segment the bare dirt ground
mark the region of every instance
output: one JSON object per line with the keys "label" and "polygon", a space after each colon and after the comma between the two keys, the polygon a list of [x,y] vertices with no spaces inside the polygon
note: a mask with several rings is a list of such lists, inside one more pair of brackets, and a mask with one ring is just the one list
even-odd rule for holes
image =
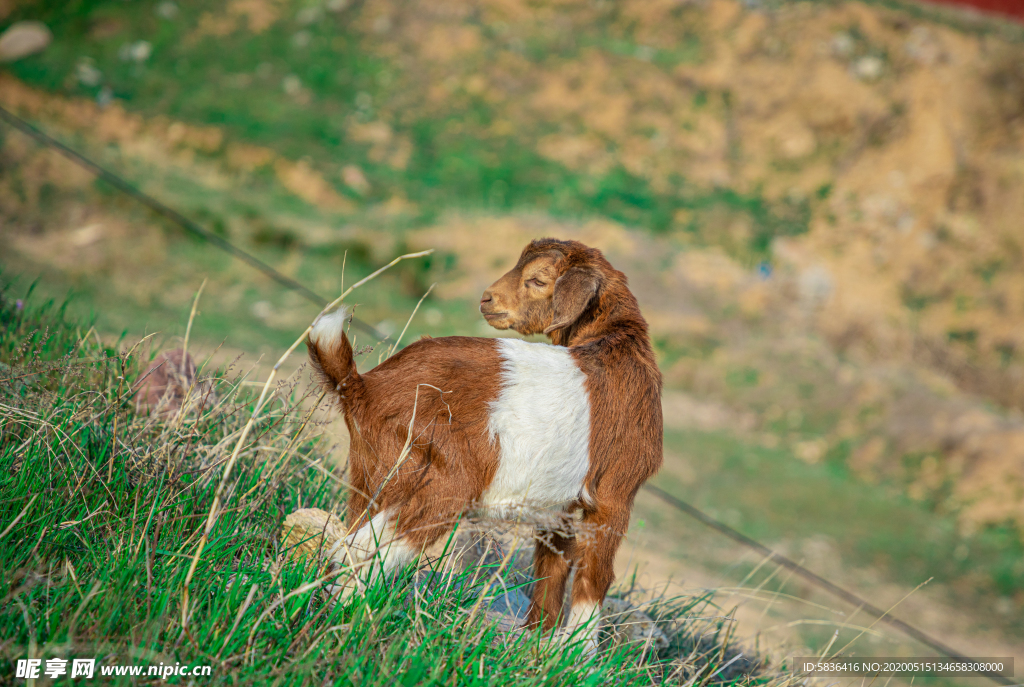
{"label": "bare dirt ground", "polygon": [[[245,176],[261,168],[287,193],[325,214],[315,220],[285,216],[281,221],[314,248],[340,236],[369,244],[376,260],[403,245],[454,255],[456,268],[443,274],[434,296],[457,312],[459,333],[494,334],[475,317],[474,301],[531,238],[551,234],[599,246],[628,274],[663,353],[668,424],[675,428],[728,432],[785,449],[811,467],[839,459],[864,482],[897,481],[909,497],[956,516],[964,536],[1007,522],[1024,523],[1024,430],[1021,357],[1024,310],[1020,218],[1024,201],[1024,81],[1021,42],[863,3],[801,4],[771,14],[728,0],[709,0],[669,27],[661,4],[628,3],[624,15],[654,52],[675,50],[677,32],[700,34],[702,54],[665,70],[648,60],[590,49],[532,72],[512,50],[493,50],[457,8],[447,14],[425,7],[367,48],[382,54],[412,54],[408,96],[439,112],[457,106],[462,89],[495,101],[506,116],[491,128],[531,131],[552,118],[566,125],[531,142],[544,157],[581,173],[604,172],[616,161],[606,150],[616,146],[621,163],[657,188],[679,169],[705,188],[761,189],[768,200],[812,207],[807,234],[773,241],[766,275],[745,251],[756,226],[739,210],[680,211],[661,235],[602,218],[559,219],[540,212],[446,211],[429,224],[398,233],[377,231],[373,220],[406,207],[397,193],[378,214],[336,226],[332,220],[352,209],[311,162],[224,138],[224,132],[38,91],[0,75],[9,106],[98,151],[116,147],[119,162],[143,171],[156,191],[183,174],[216,197],[245,192]],[[97,199],[89,176],[11,134],[0,151],[18,181],[0,188],[0,204],[20,219],[3,225],[4,262],[63,275],[76,284],[108,283],[98,306],[130,304],[142,312],[170,302],[186,309],[202,277],[194,264],[166,264],[177,239],[153,223],[125,219],[124,208]],[[838,625],[867,626],[871,621],[780,572],[762,590],[736,589],[756,560],[640,494],[635,520],[661,515],[659,528],[634,526],[618,559],[621,580],[637,565],[641,585],[721,589],[723,614],[735,611],[740,635],[781,655],[792,655],[809,638],[826,642]],[[870,568],[854,566],[827,540],[773,542],[828,578],[859,593],[967,654],[1024,656],[1024,646],[992,620],[992,606],[1020,617],[1024,593],[990,599],[975,609],[951,602],[959,592],[933,583],[915,592]],[[218,350],[212,336],[194,345],[213,365],[260,360],[246,382],[256,388],[282,349],[260,337],[273,326],[300,332],[310,315],[295,302],[248,295],[252,274],[231,264],[212,276],[207,321],[256,313],[257,324]],[[410,140],[392,131],[385,102],[378,121],[346,124],[385,164],[398,170],[408,163]],[[529,36],[541,29],[516,3],[486,3],[515,31]],[[864,640],[870,651],[921,652],[891,631],[874,627]],[[344,430],[325,412],[322,430],[333,433],[331,462],[344,464]],[[693,480],[692,455],[669,454],[665,473]],[[51,201],[60,221],[21,221]],[[402,15],[393,3],[381,2],[366,21]],[[229,216],[228,230],[244,240],[250,220]],[[688,227],[707,226],[714,242],[694,242]],[[284,378],[300,371],[302,348],[284,365]],[[276,16],[244,17],[254,32]],[[337,276],[326,271],[316,288],[335,288]],[[549,13],[584,26],[590,16]],[[302,260],[287,258],[279,267],[292,275]],[[53,188],[75,201],[52,202]],[[201,30],[220,31],[212,14]]]}
{"label": "bare dirt ground", "polygon": [[[760,646],[779,658],[819,653],[824,646],[808,646],[799,629],[818,624],[826,637],[839,628],[849,630],[835,649],[863,630],[864,634],[851,648],[860,655],[933,655],[933,651],[805,582],[782,569],[762,588],[747,582],[734,570],[740,562],[755,566],[763,562],[767,570],[775,569],[769,561],[762,561],[760,555],[732,543],[681,514],[673,514],[661,529],[631,530],[617,559],[618,578],[629,580],[635,570],[639,586],[683,594],[695,594],[707,589],[719,590],[716,600],[724,614],[736,618],[736,635],[747,640],[749,646]],[[825,543],[817,542],[823,554],[819,561],[800,560],[839,585],[854,592],[883,609],[892,609],[892,614],[969,656],[1022,656],[1024,642],[1010,639],[1002,632],[992,628],[989,614],[949,604],[950,593],[940,585],[926,585],[918,590],[884,580],[875,571],[855,568],[843,563],[840,556]],[[638,497],[635,519],[654,511],[665,512],[664,503],[643,491]],[[668,470],[678,457],[670,456]]]}

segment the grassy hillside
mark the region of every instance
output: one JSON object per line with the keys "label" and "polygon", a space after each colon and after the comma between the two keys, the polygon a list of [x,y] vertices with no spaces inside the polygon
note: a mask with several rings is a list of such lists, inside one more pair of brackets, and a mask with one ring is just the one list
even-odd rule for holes
{"label": "grassy hillside", "polygon": [[[253,406],[238,379],[208,369],[217,401],[203,410],[163,419],[134,415],[129,385],[138,377],[139,355],[128,348],[95,344],[91,329],[69,324],[62,309],[13,299],[0,292],[0,517],[3,539],[0,639],[4,675],[12,675],[16,659],[98,657],[98,665],[206,665],[219,684],[307,684],[310,680],[384,685],[623,684],[644,685],[668,676],[698,684],[775,684],[777,679],[750,656],[725,666],[743,647],[732,647],[727,622],[719,619],[709,596],[647,599],[645,606],[669,639],[660,650],[609,632],[604,650],[592,661],[580,660],[580,646],[531,635],[506,635],[481,604],[515,583],[497,564],[470,567],[430,577],[408,571],[380,582],[348,604],[332,604],[322,587],[325,571],[313,564],[283,563],[277,536],[284,514],[303,506],[337,510],[344,498],[340,473],[324,468],[316,434],[307,431],[309,414],[298,404],[304,385],[293,379],[279,389],[232,474],[207,545],[184,597],[190,562],[222,480],[223,465]],[[136,684],[126,676],[113,683]]]}
{"label": "grassy hillside", "polygon": [[[977,612],[971,622],[1018,639],[1023,612],[1024,408],[1024,255],[1019,224],[1024,196],[1024,48],[1022,29],[904,2],[698,0],[694,2],[528,3],[509,1],[447,6],[429,2],[274,0],[21,2],[0,3],[0,27],[22,18],[45,20],[56,38],[46,52],[3,67],[0,102],[325,296],[339,293],[343,262],[348,283],[408,248],[437,248],[432,260],[402,266],[358,298],[358,316],[383,330],[397,331],[430,283],[439,282],[406,335],[493,334],[476,316],[476,299],[532,237],[552,234],[598,245],[629,277],[651,327],[668,390],[687,402],[669,409],[667,485],[782,550],[830,550],[819,563],[857,583],[874,575],[912,587],[935,575],[940,599]],[[204,352],[223,344],[217,360],[279,351],[316,314],[316,307],[191,239],[14,131],[0,126],[0,267],[20,288],[37,277],[47,298],[73,291],[72,318],[93,318],[103,342],[155,333],[160,346],[182,335],[195,290],[209,279],[192,338]],[[684,546],[666,534],[650,552],[672,551],[679,566],[697,558],[708,542]],[[674,533],[668,514],[643,515]]]}
{"label": "grassy hillside", "polygon": [[[824,338],[839,356],[862,365],[890,365],[943,379],[955,398],[943,424],[964,425],[962,432],[915,432],[899,423],[859,428],[860,471],[887,480],[887,464],[935,458],[940,468],[918,473],[917,490],[963,513],[965,529],[1021,522],[1023,426],[998,411],[1024,409],[1024,310],[1019,221],[1024,153],[1024,45],[1020,29],[899,3],[771,2],[751,9],[734,0],[710,0],[679,5],[642,2],[528,8],[518,3],[485,3],[476,9],[410,4],[257,0],[205,3],[111,2],[18,2],[3,21],[39,18],[55,32],[50,49],[9,66],[4,102],[27,116],[48,119],[61,133],[225,236],[249,245],[319,290],[333,284],[345,252],[358,262],[390,255],[425,229],[446,229],[454,212],[552,217],[551,229],[597,218],[664,240],[662,257],[707,251],[727,257],[728,269],[775,275],[770,286],[744,295],[743,311],[771,319],[798,317],[799,330]],[[234,278],[225,262],[153,237],[127,247],[116,244],[135,231],[116,220],[56,206],[87,191],[89,181],[10,137],[4,143],[10,181],[2,190],[6,225],[15,229],[14,247],[104,300],[125,294],[119,327],[175,302],[180,309],[196,286],[193,273],[219,272],[231,332],[252,328],[250,311],[270,334],[307,316],[299,301],[258,291],[258,280]],[[407,276],[398,292],[416,299],[432,279],[463,272],[476,244],[453,246],[424,274]],[[377,322],[405,302],[368,303]],[[95,284],[96,261],[114,274],[113,284]],[[975,398],[998,407],[997,413],[959,407]],[[56,225],[81,232],[60,238],[36,228]],[[195,265],[152,270],[166,258]],[[130,263],[157,279],[132,280]],[[82,248],[101,255],[94,262],[78,260]],[[679,314],[663,307],[662,320]]]}

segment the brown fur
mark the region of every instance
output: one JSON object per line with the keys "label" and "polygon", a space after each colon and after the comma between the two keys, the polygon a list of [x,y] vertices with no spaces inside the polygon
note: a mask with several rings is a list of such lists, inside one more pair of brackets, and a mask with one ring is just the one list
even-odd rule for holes
{"label": "brown fur", "polygon": [[647,326],[623,273],[613,268],[599,251],[577,242],[542,239],[527,245],[515,267],[484,292],[480,310],[494,327],[514,329],[523,334],[546,333],[556,345],[567,345],[586,377],[591,410],[590,467],[586,483],[593,505],[583,504],[583,525],[579,539],[565,538],[561,555],[548,546],[539,543],[535,554],[535,572],[539,580],[528,620],[549,627],[556,623],[571,562],[578,566],[573,592],[573,603],[587,601],[600,604],[613,580],[613,558],[627,526],[635,495],[641,485],[662,466],[661,378],[649,339]]}
{"label": "brown fur", "polygon": [[[352,532],[383,509],[398,507],[397,535],[415,547],[427,546],[452,528],[461,515],[481,495],[497,469],[498,447],[489,441],[486,413],[482,413],[499,394],[493,371],[500,365],[493,339],[452,337],[418,340],[366,374],[358,374],[347,337],[342,336],[336,351],[322,351],[311,339],[308,343],[311,362],[331,388],[337,388],[351,438],[349,469],[351,493],[347,503],[347,525]],[[415,420],[409,454],[397,473],[381,488],[404,447],[415,405]]]}
{"label": "brown fur", "polygon": [[[514,329],[524,334],[546,333],[555,344],[566,346],[585,375],[590,407],[590,465],[585,484],[588,497],[574,505],[584,513],[579,537],[567,531],[543,532],[535,552],[536,583],[527,623],[550,629],[559,623],[568,573],[576,566],[573,602],[601,603],[613,579],[613,562],[639,486],[659,468],[662,460],[661,382],[644,320],[622,273],[614,269],[598,251],[576,242],[548,239],[531,242],[515,267],[485,292],[480,309],[494,327]],[[350,463],[351,494],[346,509],[350,532],[384,509],[397,511],[396,536],[417,548],[431,544],[481,497],[497,470],[500,452],[488,435],[489,409],[501,389],[501,360],[494,339],[455,337],[419,340],[366,374],[358,373],[349,340],[342,334],[334,350],[323,350],[312,337],[307,342],[310,358],[329,389],[337,393],[351,436]],[[409,456],[388,480],[407,438],[416,406]]]}

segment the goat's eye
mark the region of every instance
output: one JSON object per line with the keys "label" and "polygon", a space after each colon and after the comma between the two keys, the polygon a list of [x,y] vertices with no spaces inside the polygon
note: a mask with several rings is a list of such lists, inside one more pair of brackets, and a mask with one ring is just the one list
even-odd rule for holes
{"label": "goat's eye", "polygon": [[539,287],[543,287],[544,283],[541,281],[535,278],[531,279],[529,279],[526,283],[533,286]]}

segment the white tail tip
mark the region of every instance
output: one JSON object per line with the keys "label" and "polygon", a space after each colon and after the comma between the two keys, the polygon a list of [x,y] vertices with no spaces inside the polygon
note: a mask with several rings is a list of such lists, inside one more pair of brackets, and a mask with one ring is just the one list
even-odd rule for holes
{"label": "white tail tip", "polygon": [[343,306],[318,318],[311,329],[309,337],[313,343],[322,348],[333,349],[337,348],[340,343],[345,323],[348,318],[348,309]]}

